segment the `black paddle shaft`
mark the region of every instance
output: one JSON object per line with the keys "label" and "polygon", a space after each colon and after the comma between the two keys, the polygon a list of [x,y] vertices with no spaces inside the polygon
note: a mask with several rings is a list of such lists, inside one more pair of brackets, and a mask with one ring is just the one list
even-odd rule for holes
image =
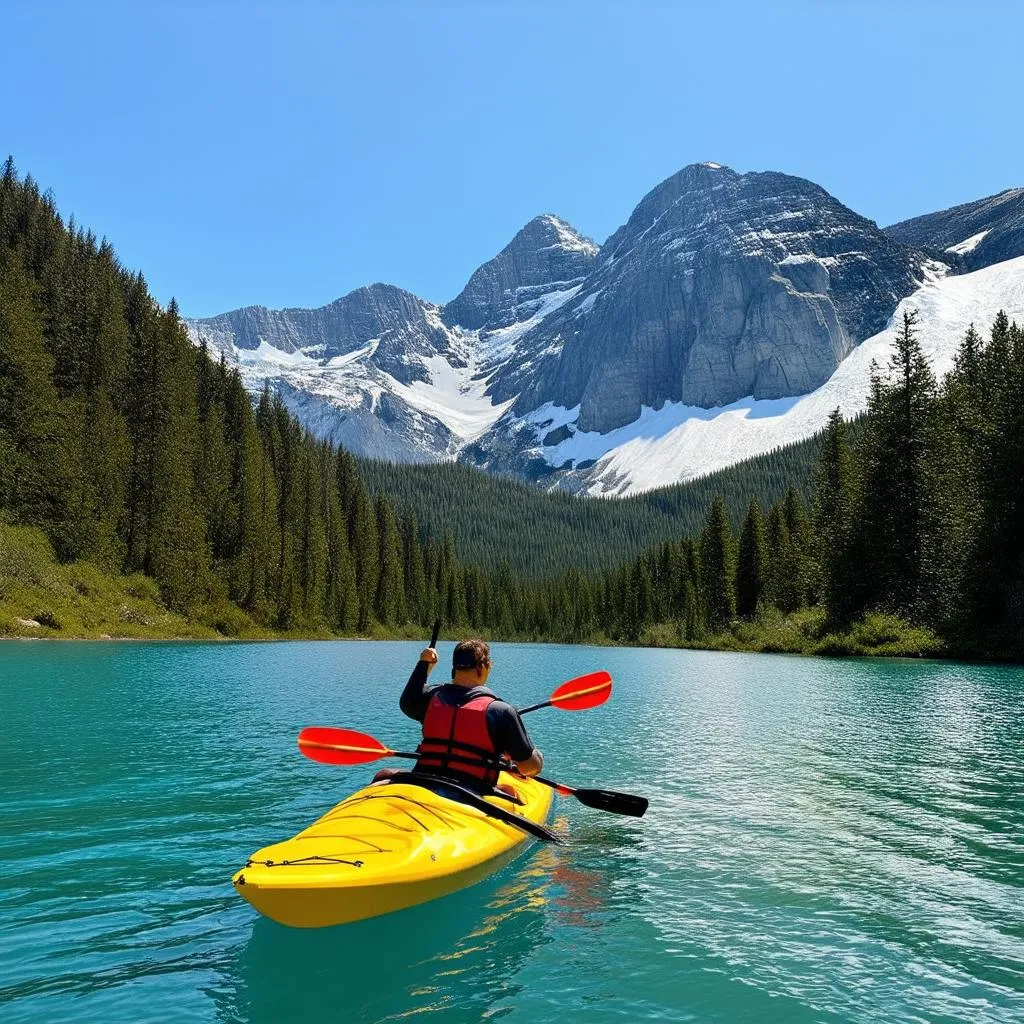
{"label": "black paddle shaft", "polygon": [[564,846],[566,841],[553,830],[542,824],[489,803],[472,790],[444,777],[412,771],[399,773],[387,780],[390,783],[408,783],[432,789],[438,786],[446,787],[458,794],[460,801],[499,821],[512,826],[538,839]]}
{"label": "black paddle shaft", "polygon": [[434,624],[429,647],[433,649],[436,649],[438,638],[441,626],[441,621],[437,620]]}
{"label": "black paddle shaft", "polygon": [[648,799],[636,795],[604,790],[569,787],[538,775],[533,777],[534,780],[550,787],[564,795],[571,795],[588,807],[612,813],[638,817],[642,817],[648,808]]}
{"label": "black paddle shaft", "polygon": [[[642,817],[648,808],[648,799],[636,795],[604,790],[570,787],[538,775],[533,780],[554,789],[563,795],[571,795],[588,807],[606,812],[629,816]],[[492,766],[506,772],[519,775],[515,765],[503,760],[492,762]],[[417,753],[391,750],[388,756],[414,760],[422,756]],[[448,761],[475,765],[479,763],[476,759],[461,758],[456,755],[450,755]],[[430,777],[428,773],[414,772],[399,773],[403,776]],[[457,783],[446,780],[451,786]]]}

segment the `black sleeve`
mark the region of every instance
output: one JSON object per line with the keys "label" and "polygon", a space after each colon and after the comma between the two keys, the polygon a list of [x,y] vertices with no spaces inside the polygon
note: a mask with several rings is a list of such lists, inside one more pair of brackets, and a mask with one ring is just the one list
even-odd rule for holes
{"label": "black sleeve", "polygon": [[493,743],[498,750],[507,754],[513,761],[520,762],[527,760],[533,754],[534,746],[516,709],[504,701],[494,700],[487,709],[487,725]]}
{"label": "black sleeve", "polygon": [[400,710],[408,717],[421,723],[425,716],[431,693],[438,687],[427,687],[428,669],[428,663],[424,661],[418,661],[411,674],[400,699]]}

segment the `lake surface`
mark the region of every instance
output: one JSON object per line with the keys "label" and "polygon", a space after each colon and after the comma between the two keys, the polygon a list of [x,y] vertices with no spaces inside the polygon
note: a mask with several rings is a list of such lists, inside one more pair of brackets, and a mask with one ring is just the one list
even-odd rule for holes
{"label": "lake surface", "polygon": [[396,700],[421,644],[348,642],[279,644],[0,643],[0,1021],[377,1022],[412,1016],[424,1021],[560,1021],[999,1022],[1024,1021],[1024,670],[1001,667],[496,644],[493,685],[517,704],[535,702],[563,679],[606,667],[617,681],[611,703],[591,712],[541,711],[527,719],[551,776],[572,784],[638,791],[652,800],[644,820],[609,816],[562,799],[555,814],[573,838],[568,848],[533,847],[501,873],[463,893],[402,913],[335,929],[296,932],[262,919],[232,891],[230,876],[256,848],[295,833],[369,778],[373,767],[330,768],[300,757],[294,738],[304,724],[349,725],[401,748],[416,743],[416,725],[400,717]]}

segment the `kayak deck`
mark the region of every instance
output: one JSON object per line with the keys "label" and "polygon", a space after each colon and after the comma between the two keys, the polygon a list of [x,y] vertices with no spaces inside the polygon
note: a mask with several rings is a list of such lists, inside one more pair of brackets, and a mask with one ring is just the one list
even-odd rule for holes
{"label": "kayak deck", "polygon": [[[373,785],[355,792],[293,838],[259,849],[233,877],[234,888],[259,912],[282,924],[298,927],[318,927],[347,923],[419,904],[462,889],[489,875],[521,852],[529,836],[516,827],[491,818],[475,808],[422,786],[398,782]],[[503,775],[501,780],[514,786],[523,805],[486,796],[487,802],[542,824],[550,813],[554,791],[534,781]]]}

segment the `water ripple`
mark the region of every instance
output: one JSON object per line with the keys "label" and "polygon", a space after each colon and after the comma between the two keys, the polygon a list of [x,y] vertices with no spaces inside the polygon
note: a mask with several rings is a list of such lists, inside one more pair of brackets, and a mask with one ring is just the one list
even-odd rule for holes
{"label": "water ripple", "polygon": [[566,848],[537,848],[488,881],[441,902],[339,929],[293,932],[258,918],[232,893],[229,876],[253,849],[296,832],[369,775],[324,768],[295,755],[294,734],[306,723],[349,724],[401,745],[416,732],[393,707],[416,644],[180,645],[0,645],[0,694],[5,712],[0,757],[0,1016],[3,1021],[376,1021],[588,1021],[969,1022],[1007,1024],[1024,1020],[1024,672],[933,663],[855,662],[679,652],[512,646],[496,651],[503,690],[525,704],[559,681],[604,665],[617,679],[613,703],[584,715],[548,712],[529,719],[553,775],[569,782],[645,793],[652,803],[643,821],[599,815],[569,801],[559,805],[573,842]]}

